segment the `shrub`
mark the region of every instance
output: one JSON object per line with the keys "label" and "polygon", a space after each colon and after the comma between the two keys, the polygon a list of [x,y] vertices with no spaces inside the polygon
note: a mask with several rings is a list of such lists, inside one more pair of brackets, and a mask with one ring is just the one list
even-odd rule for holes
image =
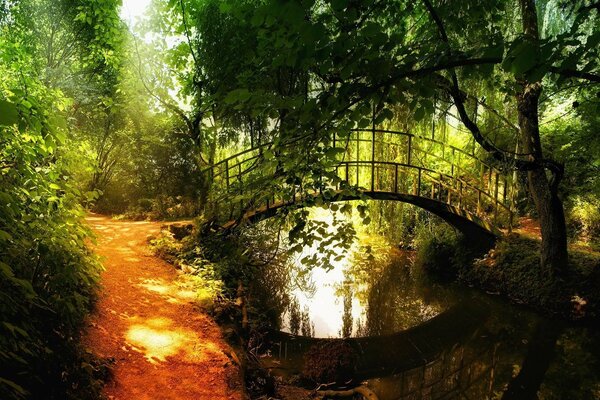
{"label": "shrub", "polygon": [[591,195],[587,196],[578,196],[574,198],[569,217],[571,225],[575,227],[579,231],[581,238],[585,241],[590,241],[594,238],[600,237],[600,199]]}
{"label": "shrub", "polygon": [[79,333],[86,315],[90,309],[100,270],[99,263],[85,245],[90,232],[82,223],[84,212],[79,204],[81,198],[94,199],[94,194],[83,195],[72,184],[68,177],[68,157],[57,153],[65,139],[54,130],[50,133],[41,129],[0,126],[0,167],[6,161],[10,166],[0,170],[0,399],[40,398],[49,399],[82,399],[95,397],[99,385],[94,379],[95,368],[91,359],[83,355],[78,346]]}
{"label": "shrub", "polygon": [[418,230],[414,241],[417,252],[415,262],[416,266],[429,273],[432,273],[439,277],[448,278],[454,277],[456,273],[458,264],[462,262],[460,258],[460,249],[461,245],[460,236],[447,224],[443,222],[431,225],[423,225]]}
{"label": "shrub", "polygon": [[218,298],[223,294],[224,286],[220,278],[217,265],[205,259],[202,248],[193,241],[191,236],[185,237],[183,241],[176,240],[172,232],[168,230],[162,230],[159,237],[150,241],[151,248],[156,255],[171,263],[183,272],[187,274],[185,281],[186,285],[193,287],[197,294],[197,300],[200,306],[204,308],[210,308],[213,304],[214,300]]}

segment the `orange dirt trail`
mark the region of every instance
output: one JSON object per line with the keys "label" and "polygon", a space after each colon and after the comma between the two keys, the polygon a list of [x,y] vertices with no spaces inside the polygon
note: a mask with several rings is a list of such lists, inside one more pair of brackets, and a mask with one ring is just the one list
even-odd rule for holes
{"label": "orange dirt trail", "polygon": [[147,237],[159,233],[161,223],[148,222],[115,221],[105,217],[93,215],[86,219],[98,236],[98,242],[95,250],[103,259],[105,270],[102,276],[102,288],[95,313],[91,316],[84,343],[98,357],[114,358],[113,377],[105,386],[104,393],[108,399],[131,400],[241,399],[238,371],[226,355],[230,350],[222,338],[220,330],[212,320],[194,306],[195,292],[181,284],[176,271],[172,266],[152,255],[146,245]]}

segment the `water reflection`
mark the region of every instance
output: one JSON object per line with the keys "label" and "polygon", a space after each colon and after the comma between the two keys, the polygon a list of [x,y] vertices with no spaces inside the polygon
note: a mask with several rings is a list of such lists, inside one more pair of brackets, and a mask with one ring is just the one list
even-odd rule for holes
{"label": "water reflection", "polygon": [[[283,330],[295,334],[300,332],[299,318],[309,319],[308,325],[313,330],[303,330],[316,337],[358,337],[390,334],[418,325],[434,317],[455,303],[456,299],[443,293],[443,287],[424,282],[425,278],[412,267],[412,252],[398,250],[390,246],[382,238],[361,234],[344,259],[334,263],[334,268],[329,271],[317,268],[308,273],[309,288],[299,287],[294,288],[291,293],[292,299],[283,317]],[[292,269],[305,269],[297,260]]]}
{"label": "water reflection", "polygon": [[[265,342],[263,363],[274,373],[312,387],[331,380],[318,381],[319,371],[307,371],[307,366],[314,368],[319,362],[306,358],[316,350],[327,351],[328,343],[351,352],[352,365],[343,381],[349,386],[365,384],[382,400],[415,399],[600,399],[600,334],[596,328],[576,326],[544,318],[528,310],[462,286],[441,284],[431,280],[414,266],[412,253],[398,250],[380,238],[362,235],[349,252],[329,273],[315,268],[302,284],[289,287],[291,300],[282,317],[284,332],[271,332]],[[289,273],[293,275],[304,266],[292,263]],[[297,277],[287,277],[288,282],[297,282]],[[328,354],[327,358],[335,358],[335,354]]]}

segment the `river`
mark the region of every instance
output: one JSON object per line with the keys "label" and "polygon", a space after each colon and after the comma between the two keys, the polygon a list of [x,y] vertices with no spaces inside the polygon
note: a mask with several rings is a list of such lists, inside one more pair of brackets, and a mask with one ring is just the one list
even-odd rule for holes
{"label": "river", "polygon": [[[314,268],[303,280],[303,284],[292,286],[289,291],[293,303],[283,312],[281,332],[272,332],[265,362],[275,373],[285,377],[300,376],[323,380],[343,380],[347,386],[366,385],[382,400],[411,399],[528,399],[537,395],[539,399],[600,399],[600,332],[593,328],[567,322],[548,319],[524,307],[507,302],[499,297],[454,283],[447,283],[431,278],[415,265],[415,252],[401,250],[389,244],[383,237],[359,234],[359,238],[343,259],[335,263],[331,271]],[[296,260],[289,273],[303,268]]]}

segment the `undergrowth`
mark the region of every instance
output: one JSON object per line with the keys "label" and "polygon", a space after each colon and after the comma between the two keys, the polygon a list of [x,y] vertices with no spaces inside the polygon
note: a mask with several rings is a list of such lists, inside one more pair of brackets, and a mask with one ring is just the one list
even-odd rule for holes
{"label": "undergrowth", "polygon": [[58,146],[65,138],[30,129],[0,126],[0,159],[12,162],[11,168],[0,169],[0,398],[4,400],[23,399],[92,399],[97,397],[101,383],[99,379],[103,373],[99,362],[82,350],[79,339],[85,317],[91,309],[101,266],[86,245],[86,240],[92,234],[82,223],[84,211],[79,204],[83,196],[90,199],[95,195],[80,193],[68,178],[69,157],[56,158],[51,146]]}
{"label": "undergrowth", "polygon": [[151,240],[150,245],[152,250],[156,255],[172,264],[179,269],[185,274],[185,282],[192,287],[196,291],[198,304],[209,311],[215,305],[215,301],[221,299],[226,291],[217,265],[207,259],[204,255],[204,251],[200,244],[194,240],[194,235],[186,236],[181,240],[177,240],[172,232],[168,230],[162,230],[158,237]]}

